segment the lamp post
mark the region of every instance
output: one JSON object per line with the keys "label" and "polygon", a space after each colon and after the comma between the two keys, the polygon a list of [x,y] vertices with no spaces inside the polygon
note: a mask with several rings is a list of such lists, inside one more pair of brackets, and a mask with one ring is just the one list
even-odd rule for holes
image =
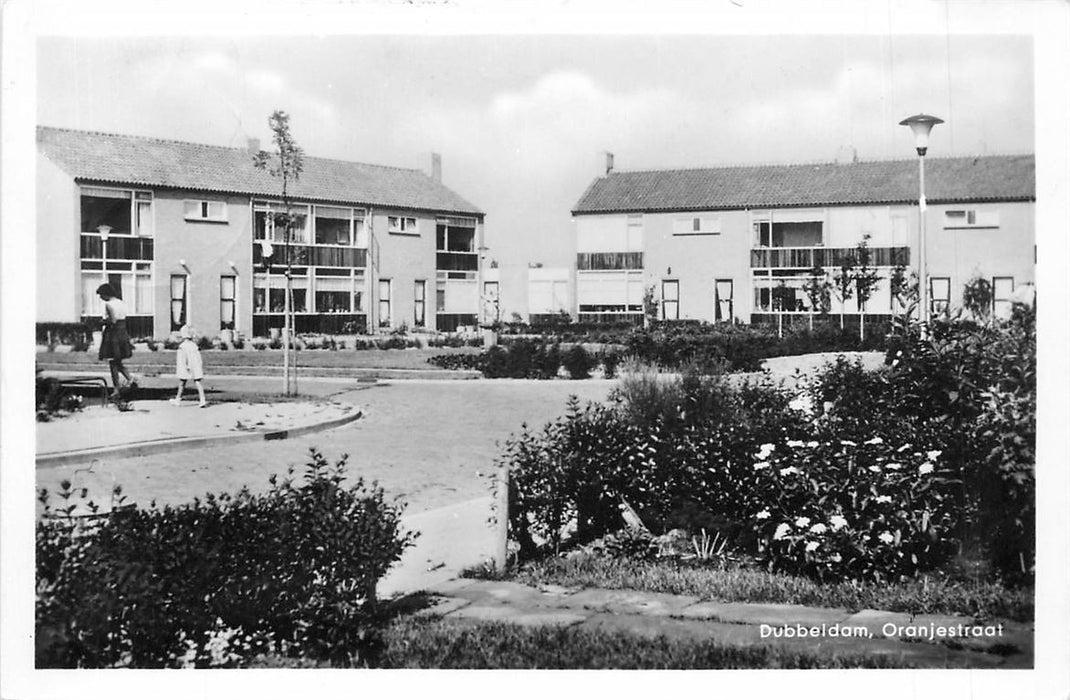
{"label": "lamp post", "polygon": [[934,125],[943,123],[943,120],[933,116],[924,114],[917,114],[903,120],[898,124],[910,127],[914,135],[916,148],[919,158],[919,249],[918,258],[919,280],[919,316],[922,321],[927,323],[929,316],[929,283],[927,275],[926,256],[926,223],[925,218],[926,210],[924,170],[924,158],[927,151],[929,135]]}

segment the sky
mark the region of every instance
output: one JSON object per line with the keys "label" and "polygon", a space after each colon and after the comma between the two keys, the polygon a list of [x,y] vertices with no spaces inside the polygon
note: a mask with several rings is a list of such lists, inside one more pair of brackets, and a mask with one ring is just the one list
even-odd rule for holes
{"label": "sky", "polygon": [[242,147],[250,136],[269,144],[268,116],[275,108],[289,111],[293,135],[309,155],[429,170],[432,151],[442,154],[444,183],[485,211],[488,257],[504,265],[567,266],[572,256],[570,211],[592,180],[604,173],[605,152],[613,152],[618,171],[760,163],[818,162],[846,158],[912,158],[912,134],[897,122],[922,111],[947,121],[933,131],[929,156],[1034,152],[1033,40],[1029,36],[944,34],[928,35],[515,35],[184,36],[158,37],[41,37],[37,46],[37,123]]}

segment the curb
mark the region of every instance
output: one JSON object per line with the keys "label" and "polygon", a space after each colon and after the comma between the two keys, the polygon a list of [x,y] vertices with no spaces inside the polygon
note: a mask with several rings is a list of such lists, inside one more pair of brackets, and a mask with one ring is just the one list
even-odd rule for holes
{"label": "curb", "polygon": [[119,458],[140,457],[190,449],[227,444],[237,444],[260,441],[288,439],[345,425],[360,419],[363,415],[362,411],[357,410],[353,413],[319,423],[280,430],[254,431],[238,433],[144,441],[137,443],[93,448],[57,453],[48,453],[38,456],[36,460],[36,468],[45,468],[97,458]]}
{"label": "curb", "polygon": [[[445,380],[465,380],[482,378],[482,374],[474,370],[446,370],[442,369],[335,367],[298,367],[299,376],[308,379],[325,378],[364,381],[380,379],[427,378]],[[211,367],[211,376],[205,379],[262,377],[281,378],[282,372],[272,372],[270,367],[250,365],[224,365]],[[60,363],[40,362],[39,367],[46,371],[92,373],[99,373],[103,376],[107,376],[106,372],[100,372],[100,364]],[[124,365],[132,372],[149,377],[165,377],[174,376],[173,367],[132,363]]]}

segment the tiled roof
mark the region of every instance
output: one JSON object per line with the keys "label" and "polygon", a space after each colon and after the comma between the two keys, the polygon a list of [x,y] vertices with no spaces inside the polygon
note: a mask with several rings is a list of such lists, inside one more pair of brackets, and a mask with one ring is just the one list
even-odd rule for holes
{"label": "tiled roof", "polygon": [[[278,197],[281,182],[266,172],[254,168],[249,150],[141,137],[45,127],[37,127],[38,149],[72,177],[87,181]],[[289,188],[294,198],[316,201],[369,205],[461,214],[483,214],[477,207],[419,170],[407,169],[306,156],[302,174]]]}
{"label": "tiled roof", "polygon": [[[918,164],[916,159],[905,160],[785,165],[742,166],[701,169],[615,172],[594,180],[573,210],[573,214],[733,209],[772,207],[909,203],[918,200]],[[926,200],[931,203],[1035,200],[1035,159],[1033,155],[1012,155],[945,158],[925,158]]]}

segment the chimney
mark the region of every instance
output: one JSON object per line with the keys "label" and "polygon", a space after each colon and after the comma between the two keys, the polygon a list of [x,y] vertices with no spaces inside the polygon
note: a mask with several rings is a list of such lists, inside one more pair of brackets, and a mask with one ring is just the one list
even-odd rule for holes
{"label": "chimney", "polygon": [[844,145],[837,150],[835,161],[838,164],[858,163],[858,158],[857,149],[852,146]]}
{"label": "chimney", "polygon": [[261,149],[260,146],[260,140],[256,138],[247,138],[247,147],[249,152],[254,155],[259,153]]}
{"label": "chimney", "polygon": [[432,152],[431,157],[431,176],[434,181],[441,183],[442,181],[442,167],[441,154]]}
{"label": "chimney", "polygon": [[606,152],[606,175],[608,175],[613,171],[614,165],[614,155],[610,152]]}

